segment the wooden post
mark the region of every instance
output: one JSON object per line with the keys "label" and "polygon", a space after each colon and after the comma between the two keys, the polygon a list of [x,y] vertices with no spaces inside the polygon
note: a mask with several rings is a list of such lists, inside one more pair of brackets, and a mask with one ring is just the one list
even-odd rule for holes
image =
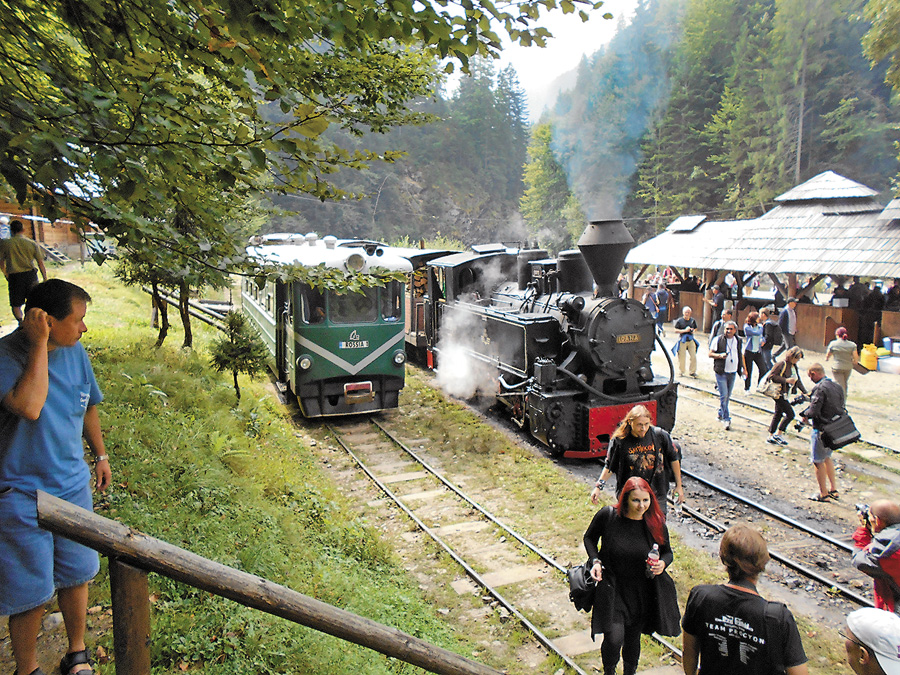
{"label": "wooden post", "polygon": [[149,675],[151,667],[150,660],[150,608],[147,572],[112,557],[109,560],[109,567],[113,612],[115,663],[117,675]]}
{"label": "wooden post", "polygon": [[717,276],[717,270],[704,269],[704,279],[705,289],[702,294],[703,301],[703,309],[702,313],[698,318],[702,332],[710,332],[712,324],[713,309],[706,300],[711,299],[710,290],[715,283]]}

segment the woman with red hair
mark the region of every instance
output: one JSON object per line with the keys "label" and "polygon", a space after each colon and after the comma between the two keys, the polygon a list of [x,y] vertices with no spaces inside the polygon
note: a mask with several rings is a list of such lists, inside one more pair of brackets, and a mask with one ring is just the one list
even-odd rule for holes
{"label": "woman with red hair", "polygon": [[[592,564],[591,575],[598,583],[591,618],[591,636],[602,634],[601,656],[604,675],[614,675],[621,654],[624,675],[635,675],[640,654],[640,635],[654,633],[673,636],[680,633],[680,619],[674,583],[665,571],[673,560],[665,519],[657,498],[647,481],[633,476],[625,482],[616,505],[603,507],[594,517],[584,536],[584,544]],[[648,557],[655,546],[660,557],[654,561]]]}

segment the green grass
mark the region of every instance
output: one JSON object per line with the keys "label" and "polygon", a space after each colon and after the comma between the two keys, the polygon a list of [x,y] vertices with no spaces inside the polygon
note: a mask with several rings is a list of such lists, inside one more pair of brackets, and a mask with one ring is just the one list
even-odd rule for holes
{"label": "green grass", "polygon": [[[180,330],[174,330],[163,349],[154,350],[155,332],[148,327],[149,301],[144,294],[119,286],[106,269],[69,267],[60,275],[85,287],[94,298],[87,317],[89,332],[83,339],[106,397],[100,408],[113,474],[113,488],[98,498],[97,513],[226,565],[278,582],[319,599],[450,648],[459,647],[450,629],[443,624],[377,534],[347,508],[307,448],[300,444],[282,408],[256,383],[243,382],[247,392],[236,409],[230,379],[211,370],[207,351],[212,329],[196,326],[196,351],[180,350]],[[369,650],[258,612],[165,578],[151,575],[153,672],[189,670],[208,673],[403,673],[420,671]],[[110,601],[106,567],[92,586],[92,602],[105,604]],[[103,636],[99,643],[111,652],[112,636]]]}

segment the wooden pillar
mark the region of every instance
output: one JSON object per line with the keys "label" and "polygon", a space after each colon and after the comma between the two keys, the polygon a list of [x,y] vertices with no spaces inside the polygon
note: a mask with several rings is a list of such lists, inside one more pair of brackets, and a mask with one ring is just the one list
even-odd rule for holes
{"label": "wooden pillar", "polygon": [[797,273],[788,273],[788,296],[784,299],[787,300],[787,297],[797,297],[798,290],[797,277]]}
{"label": "wooden pillar", "polygon": [[627,297],[631,298],[635,298],[635,268],[634,264],[629,264],[627,268],[627,278],[628,286]]}
{"label": "wooden pillar", "polygon": [[710,288],[716,283],[717,271],[708,269],[703,272],[704,283],[707,290],[703,294],[704,302],[703,307],[703,311],[699,318],[701,319],[700,324],[703,332],[709,332],[712,326],[713,308],[705,300],[709,299],[712,297]]}
{"label": "wooden pillar", "polygon": [[150,610],[147,572],[122,562],[118,559],[110,557],[109,566],[113,612],[113,618],[115,665],[117,675],[150,675]]}

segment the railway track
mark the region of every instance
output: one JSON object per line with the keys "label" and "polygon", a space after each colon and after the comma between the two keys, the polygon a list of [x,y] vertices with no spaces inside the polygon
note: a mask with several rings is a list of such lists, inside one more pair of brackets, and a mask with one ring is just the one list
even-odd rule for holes
{"label": "railway track", "polygon": [[[458,593],[481,592],[519,622],[547,652],[555,656],[569,672],[588,675],[598,657],[599,643],[591,642],[584,629],[589,623],[587,615],[579,612],[570,604],[558,601],[568,593],[565,567],[481,505],[380,424],[373,421],[355,423],[340,428],[328,427],[338,443],[370,480],[428,536],[453,559],[466,576],[458,578],[451,584]],[[681,650],[663,638],[654,636],[675,658],[680,659]]]}
{"label": "railway track", "polygon": [[849,563],[854,548],[851,542],[833,536],[751,498],[717,484],[697,474],[682,469],[693,506],[684,506],[682,513],[716,533],[722,533],[735,521],[752,521],[755,527],[765,532],[771,558],[784,568],[781,572],[767,571],[767,576],[793,588],[803,585],[801,578],[807,579],[806,591],[819,593],[819,600],[832,602],[839,598],[854,605],[845,610],[874,606],[870,594],[855,589],[843,580],[859,579],[861,575]]}
{"label": "railway track", "polygon": [[[798,510],[790,505],[772,506],[772,498],[756,499],[686,468],[683,463],[682,474],[686,481],[690,502],[681,511],[681,515],[698,523],[715,537],[737,521],[750,521],[765,533],[772,559],[781,566],[768,571],[767,576],[793,589],[802,588],[808,593],[813,593],[824,603],[842,602],[841,611],[845,613],[861,606],[873,606],[870,592],[855,588],[849,584],[853,580],[866,589],[871,588],[868,580],[849,563],[854,548],[851,541],[808,524],[806,511],[793,516],[785,512]],[[487,415],[499,421],[517,437],[552,460],[547,448],[520,435],[504,415]],[[572,472],[592,482],[599,472],[600,464],[592,469],[585,463]],[[669,519],[675,517],[674,502],[670,499]],[[484,417],[484,413],[469,405],[472,414]],[[710,394],[715,394],[700,387],[691,387]],[[766,424],[747,416],[749,421]],[[756,406],[768,414],[769,410]]]}
{"label": "railway track", "polygon": [[[816,594],[818,600],[834,604],[840,601],[843,613],[856,608],[873,606],[871,593],[852,587],[849,581],[856,580],[857,584],[869,589],[870,584],[849,562],[854,549],[851,541],[808,524],[805,512],[794,516],[784,511],[797,510],[788,506],[775,506],[772,499],[758,500],[682,466],[682,471],[690,503],[678,511],[670,497],[669,519],[680,518],[683,522],[689,519],[703,526],[709,536],[717,536],[737,521],[749,521],[765,533],[771,557],[780,567],[770,568],[766,576],[794,589],[802,588],[808,593]],[[594,469],[575,470],[575,474],[592,481],[599,472],[599,465]],[[544,446],[536,445],[544,455],[549,456]]]}

